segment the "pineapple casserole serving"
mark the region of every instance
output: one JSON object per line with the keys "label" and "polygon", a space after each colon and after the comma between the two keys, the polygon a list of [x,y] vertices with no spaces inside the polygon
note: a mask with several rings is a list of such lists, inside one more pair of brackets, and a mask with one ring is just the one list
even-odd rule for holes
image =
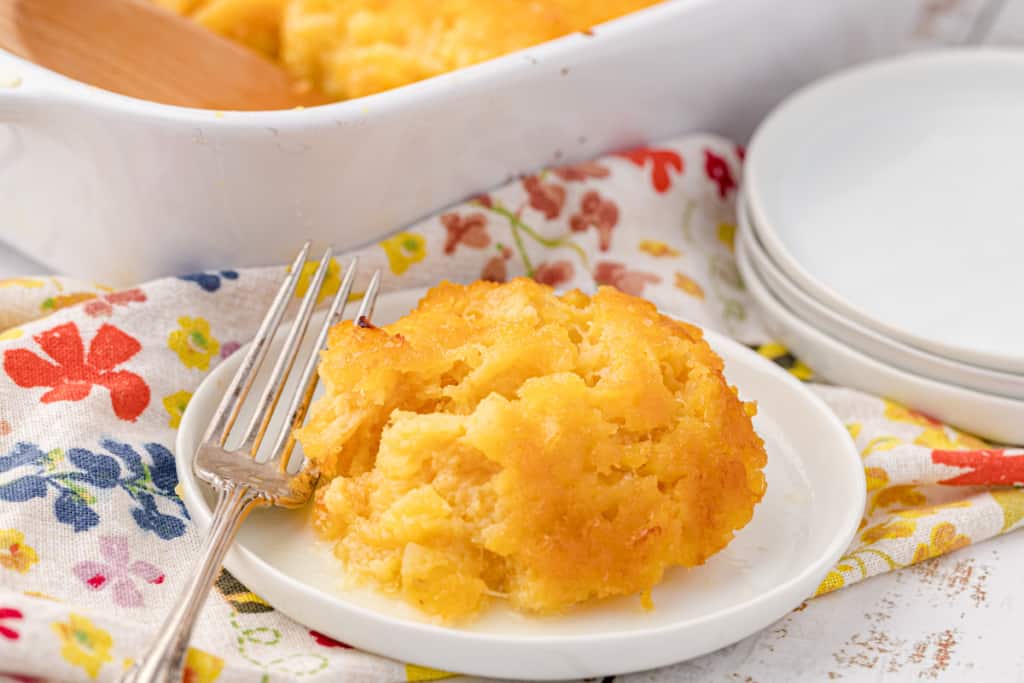
{"label": "pineapple casserole serving", "polygon": [[349,579],[399,596],[429,614],[448,622],[476,615],[492,596],[506,596],[513,607],[527,612],[554,613],[590,599],[649,592],[670,566],[697,566],[724,547],[750,519],[765,490],[765,449],[751,422],[756,406],[741,401],[722,375],[722,360],[710,349],[698,328],[661,316],[650,303],[604,286],[591,298],[576,290],[558,298],[549,287],[519,278],[507,284],[438,285],[407,317],[379,329],[343,323],[333,327],[319,367],[325,391],[296,437],[323,474],[315,505],[315,525],[332,543]]}
{"label": "pineapple casserole serving", "polygon": [[379,92],[477,63],[592,26],[656,3],[660,0],[156,0],[160,4],[191,17],[208,28],[256,49],[282,64],[294,77],[334,99],[352,98]]}

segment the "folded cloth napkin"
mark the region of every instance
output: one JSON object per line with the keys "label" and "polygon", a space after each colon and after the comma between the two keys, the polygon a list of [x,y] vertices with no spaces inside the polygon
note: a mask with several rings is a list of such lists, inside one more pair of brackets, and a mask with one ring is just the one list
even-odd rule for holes
{"label": "folded cloth napkin", "polygon": [[[114,680],[151,638],[190,571],[200,540],[176,491],[174,439],[185,405],[207,373],[251,337],[283,273],[278,269],[210,271],[161,280],[120,292],[62,278],[25,278],[0,282],[0,631],[0,671],[63,680]],[[384,268],[386,289],[420,287],[445,278],[459,281],[502,280],[525,273],[556,287],[609,285],[649,299],[673,314],[735,337],[808,381],[814,373],[765,336],[733,260],[734,200],[744,150],[717,137],[691,136],[525,177],[430,218],[362,252],[363,269]],[[816,384],[812,387],[844,421],[863,456],[869,491],[862,527],[851,547],[817,590],[819,594],[1015,529],[1024,517],[1024,492],[1008,486],[1024,482],[1024,453],[997,449],[905,407],[847,389]],[[274,680],[427,681],[447,674],[362,653],[289,620],[225,572],[220,575],[196,629],[187,663],[192,682]],[[336,290],[340,267],[334,262],[329,279]],[[313,263],[307,265],[300,294],[308,285]]]}

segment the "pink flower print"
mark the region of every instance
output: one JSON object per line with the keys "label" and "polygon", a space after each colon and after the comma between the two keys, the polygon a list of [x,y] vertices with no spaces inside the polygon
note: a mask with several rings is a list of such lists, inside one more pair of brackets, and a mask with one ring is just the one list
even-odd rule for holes
{"label": "pink flower print", "polygon": [[657,284],[661,282],[661,278],[655,274],[627,269],[624,264],[610,261],[605,261],[597,264],[594,274],[595,281],[601,285],[611,285],[623,292],[636,296],[642,296],[646,284]]}
{"label": "pink flower print", "polygon": [[720,198],[725,199],[729,191],[735,189],[736,184],[728,164],[724,158],[717,155],[709,150],[705,149],[705,172],[708,178],[718,186],[718,191]]}
{"label": "pink flower print", "polygon": [[241,347],[240,343],[236,341],[232,341],[222,344],[220,352],[220,356],[223,360],[227,358]]}
{"label": "pink flower print", "polygon": [[112,592],[113,602],[120,607],[139,607],[144,605],[143,596],[134,579],[139,579],[149,584],[158,585],[164,582],[165,576],[159,568],[143,560],[130,561],[129,543],[126,537],[100,536],[99,541],[100,553],[105,562],[98,562],[87,560],[76,564],[72,572],[91,589],[95,591],[104,590],[109,584]]}
{"label": "pink flower print", "polygon": [[538,265],[534,273],[534,279],[540,283],[555,287],[571,280],[574,275],[574,268],[572,262],[565,260],[560,260],[552,262],[545,262]]}
{"label": "pink flower print", "polygon": [[2,623],[9,620],[19,620],[23,619],[23,613],[19,610],[15,608],[5,607],[0,607],[0,637],[12,641],[20,639],[20,634],[9,626]]}
{"label": "pink flower print", "polygon": [[529,205],[541,213],[549,220],[557,218],[561,212],[564,205],[566,194],[565,187],[552,183],[544,183],[536,176],[530,176],[523,179],[522,183],[529,196]]}
{"label": "pink flower print", "polygon": [[108,317],[113,314],[113,306],[126,306],[130,303],[140,303],[148,300],[145,294],[141,289],[136,288],[110,293],[98,298],[90,299],[84,306],[84,310],[86,314],[92,317]]}
{"label": "pink flower print", "polygon": [[483,267],[480,278],[482,280],[500,283],[504,283],[507,279],[507,267],[506,262],[512,257],[513,253],[508,247],[500,245],[498,255],[491,258]]}
{"label": "pink flower print", "polygon": [[611,174],[608,168],[596,161],[589,161],[578,164],[565,166],[553,169],[553,173],[565,182],[581,182],[591,178],[601,179],[606,178]]}
{"label": "pink flower print", "polygon": [[579,212],[570,217],[570,228],[575,232],[585,232],[589,227],[593,227],[597,230],[599,237],[599,247],[601,251],[607,251],[611,244],[612,229],[616,226],[619,216],[619,209],[613,201],[603,198],[597,191],[589,191],[582,197]]}
{"label": "pink flower print", "polygon": [[444,214],[439,218],[446,231],[446,238],[443,252],[449,255],[454,253],[460,243],[472,248],[481,249],[490,245],[490,237],[487,230],[487,220],[483,213],[475,212],[463,216],[453,212]]}

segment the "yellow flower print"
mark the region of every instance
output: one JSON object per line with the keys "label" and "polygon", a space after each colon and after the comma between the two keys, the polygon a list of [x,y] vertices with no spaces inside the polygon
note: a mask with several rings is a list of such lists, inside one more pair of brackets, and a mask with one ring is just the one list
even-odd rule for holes
{"label": "yellow flower print", "polygon": [[940,427],[941,423],[934,419],[924,414],[888,400],[885,400],[884,416],[889,419],[898,422],[913,424],[927,428]]}
{"label": "yellow flower print", "polygon": [[216,656],[195,648],[188,648],[185,663],[182,683],[213,683],[219,677],[224,665],[224,660]]}
{"label": "yellow flower print", "polygon": [[182,390],[163,397],[162,402],[165,409],[169,415],[169,426],[172,428],[178,428],[183,414],[192,396],[191,392]]}
{"label": "yellow flower print", "polygon": [[808,381],[812,379],[814,375],[813,370],[805,364],[801,360],[797,359],[788,371],[802,381]]}
{"label": "yellow flower print", "polygon": [[[337,292],[341,284],[340,266],[336,259],[330,258],[328,268],[322,287],[317,297],[317,303],[321,302],[326,298],[331,296]],[[295,295],[298,299],[304,297],[319,266],[319,261],[307,261],[302,268],[296,288]]]}
{"label": "yellow flower print", "polygon": [[833,570],[828,572],[825,578],[818,587],[814,595],[816,597],[833,591],[843,587],[845,584],[845,580],[842,574],[838,571]]}
{"label": "yellow flower print", "polygon": [[717,228],[717,237],[720,242],[729,248],[730,251],[734,250],[734,246],[736,229],[736,225],[731,223],[720,223]]}
{"label": "yellow flower print", "polygon": [[14,278],[12,279],[8,279],[0,280],[0,288],[16,287],[29,288],[39,288],[43,287],[45,283],[41,280],[29,278]]}
{"label": "yellow flower print", "polygon": [[971,501],[967,500],[961,500],[950,502],[896,511],[894,514],[902,518],[909,519],[915,519],[934,515],[946,510],[950,510],[971,507]]}
{"label": "yellow flower print", "polygon": [[94,680],[105,663],[113,661],[110,652],[113,642],[109,633],[95,625],[86,617],[70,612],[68,623],[56,622],[52,626],[62,642],[61,656],[71,665],[81,667]]}
{"label": "yellow flower print", "polygon": [[425,239],[421,236],[414,233],[403,232],[379,243],[387,255],[390,270],[396,275],[400,275],[407,271],[412,264],[422,261],[427,256]]}
{"label": "yellow flower print", "polygon": [[218,340],[211,335],[209,322],[201,317],[192,318],[182,317],[177,320],[180,328],[171,332],[168,338],[168,347],[176,352],[182,363],[187,367],[208,370],[211,358],[219,353],[220,347]]}
{"label": "yellow flower print", "polygon": [[36,591],[23,591],[24,595],[35,598],[42,599],[54,602],[62,602],[62,600],[48,594]]}
{"label": "yellow flower print", "polygon": [[969,434],[953,430],[955,437],[954,442],[957,448],[962,449],[982,449],[990,447],[990,444],[979,438]]}
{"label": "yellow flower print", "polygon": [[949,522],[942,522],[932,529],[929,542],[918,545],[911,561],[915,563],[930,559],[965,547],[971,543],[971,539],[966,535],[958,534],[955,526]]}
{"label": "yellow flower print", "polygon": [[926,498],[915,486],[905,485],[891,487],[879,492],[874,498],[869,509],[873,511],[878,508],[890,508],[898,506],[911,507],[921,506],[926,502]]}
{"label": "yellow flower print", "polygon": [[866,544],[871,544],[876,543],[884,539],[896,539],[909,537],[914,533],[916,525],[912,522],[906,521],[887,521],[887,522],[870,527],[863,531],[861,535],[862,542]]}
{"label": "yellow flower print", "polygon": [[980,449],[987,448],[988,444],[978,438],[949,429],[955,435],[952,439],[947,432],[946,428],[938,427],[924,430],[914,441],[915,444],[924,446],[933,449],[947,450],[970,449]]}
{"label": "yellow flower print", "polygon": [[97,298],[96,294],[88,292],[77,292],[69,294],[59,295],[46,298],[40,305],[40,310],[44,312],[53,312],[86,301]]}
{"label": "yellow flower print", "polygon": [[995,488],[988,492],[1002,510],[1004,522],[1002,527],[1001,532],[1005,532],[1015,527],[1024,517],[1024,489],[1016,488]]}
{"label": "yellow flower print", "polygon": [[28,572],[32,565],[38,562],[38,557],[34,549],[24,543],[24,534],[16,529],[0,529],[0,566],[23,574]]}
{"label": "yellow flower print", "polygon": [[701,300],[705,299],[705,293],[702,287],[695,281],[689,277],[679,272],[675,272],[674,283],[675,287],[689,295]]}
{"label": "yellow flower print", "polygon": [[879,436],[870,441],[860,454],[865,457],[875,452],[890,450],[904,443],[899,438],[892,436]]}
{"label": "yellow flower print", "polygon": [[885,487],[889,480],[888,474],[884,469],[876,467],[865,467],[866,488],[869,491],[877,490]]}
{"label": "yellow flower print", "polygon": [[680,256],[680,251],[676,249],[664,242],[656,240],[641,240],[638,245],[639,250],[657,258],[668,257],[676,257]]}
{"label": "yellow flower print", "polygon": [[23,336],[23,329],[16,327],[0,332],[0,342],[8,341],[17,339]]}
{"label": "yellow flower print", "polygon": [[863,427],[862,423],[854,422],[846,425],[846,427],[852,438],[856,440],[859,436]]}
{"label": "yellow flower print", "polygon": [[801,361],[793,356],[785,346],[776,342],[770,342],[757,347],[757,352],[761,355],[777,363],[799,379],[803,381],[807,381],[814,377],[813,370]]}
{"label": "yellow flower print", "polygon": [[411,683],[415,682],[434,681],[454,677],[454,674],[440,670],[430,668],[411,664],[406,664],[406,680]]}

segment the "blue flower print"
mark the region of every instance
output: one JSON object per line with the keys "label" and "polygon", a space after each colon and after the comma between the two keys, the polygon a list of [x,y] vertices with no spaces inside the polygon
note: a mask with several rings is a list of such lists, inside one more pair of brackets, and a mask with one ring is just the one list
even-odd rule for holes
{"label": "blue flower print", "polygon": [[174,516],[162,513],[158,510],[156,501],[152,495],[145,493],[139,493],[137,499],[142,504],[142,508],[135,508],[130,512],[140,529],[152,531],[165,540],[176,538],[184,534],[185,530],[185,525],[182,520]]}
{"label": "blue flower print", "polygon": [[174,456],[166,447],[154,442],[142,445],[149,462],[130,444],[107,438],[99,443],[105,453],[82,448],[56,449],[46,452],[35,444],[20,442],[6,455],[0,457],[0,474],[17,471],[20,476],[0,478],[0,500],[15,503],[22,503],[35,499],[48,497],[53,490],[57,493],[52,509],[58,522],[72,527],[77,533],[99,525],[100,516],[95,507],[99,496],[110,496],[119,491],[132,504],[131,515],[139,527],[167,540],[183,536],[187,527],[186,522],[189,518],[186,508],[174,490],[177,484]]}
{"label": "blue flower print", "polygon": [[55,516],[59,522],[72,526],[75,532],[85,531],[99,524],[99,516],[90,506],[85,497],[71,489],[61,489],[54,504]]}
{"label": "blue flower print", "polygon": [[222,270],[216,273],[206,272],[200,272],[178,276],[179,280],[194,282],[205,291],[212,293],[217,291],[221,287],[222,279],[231,280],[236,280],[239,276],[238,272],[233,270]]}

